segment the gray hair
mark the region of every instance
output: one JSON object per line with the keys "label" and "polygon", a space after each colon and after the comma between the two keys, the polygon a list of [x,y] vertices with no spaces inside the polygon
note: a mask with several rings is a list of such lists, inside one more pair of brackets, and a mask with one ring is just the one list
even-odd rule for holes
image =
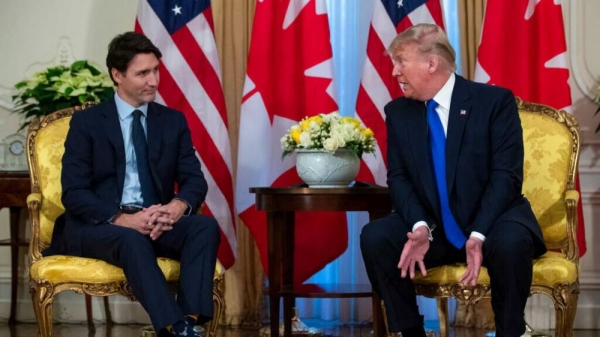
{"label": "gray hair", "polygon": [[417,45],[420,52],[422,55],[434,54],[440,57],[445,68],[453,72],[456,70],[456,54],[447,37],[442,28],[434,24],[427,24],[424,23],[415,25],[404,31],[395,37],[386,51],[393,57],[394,53],[402,49],[404,46],[412,44]]}

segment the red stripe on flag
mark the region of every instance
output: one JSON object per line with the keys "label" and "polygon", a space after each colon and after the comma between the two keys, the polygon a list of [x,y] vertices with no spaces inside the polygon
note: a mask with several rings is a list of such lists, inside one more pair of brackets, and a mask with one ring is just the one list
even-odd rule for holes
{"label": "red stripe on flag", "polygon": [[407,15],[405,18],[400,21],[396,27],[396,32],[399,33],[400,33],[413,26],[413,24]]}
{"label": "red stripe on flag", "polygon": [[[227,118],[226,109],[223,92],[221,89],[220,80],[214,69],[195,39],[188,27],[184,26],[172,35],[172,39],[177,46],[182,55],[203,87],[206,93],[215,106],[223,122],[227,127]],[[198,111],[199,114],[208,113],[205,111]]]}
{"label": "red stripe on flag", "polygon": [[167,106],[171,107],[184,113],[188,122],[191,133],[193,143],[201,158],[210,160],[204,160],[205,168],[210,172],[221,191],[230,205],[233,205],[233,192],[232,177],[228,167],[212,139],[209,136],[205,126],[202,121],[191,106],[162,62],[160,64],[161,83],[160,92]]}
{"label": "red stripe on flag", "polygon": [[434,20],[437,25],[444,29],[444,25],[442,7],[440,2],[438,1],[427,1],[425,4]]}
{"label": "red stripe on flag", "polygon": [[372,130],[378,146],[380,148],[385,165],[387,166],[387,133],[385,121],[362,85],[360,85],[357,100],[357,113],[364,124]]}
{"label": "red stripe on flag", "polygon": [[205,18],[208,23],[214,37],[214,24],[212,12],[212,7],[210,7],[206,9],[201,13],[205,16]]}
{"label": "red stripe on flag", "polygon": [[376,69],[378,75],[386,86],[392,98],[397,97],[401,94],[401,90],[397,81],[392,75],[393,65],[390,58],[386,52],[388,46],[384,46],[381,40],[372,26],[370,26],[369,39],[367,45],[367,56],[375,69]]}

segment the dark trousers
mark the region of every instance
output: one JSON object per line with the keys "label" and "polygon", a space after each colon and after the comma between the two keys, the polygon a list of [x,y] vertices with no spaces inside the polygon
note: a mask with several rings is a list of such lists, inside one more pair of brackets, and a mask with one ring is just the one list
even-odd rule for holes
{"label": "dark trousers", "polygon": [[[171,231],[165,232],[155,241],[133,229],[109,224],[103,224],[86,229],[82,239],[83,257],[100,259],[123,269],[126,278],[131,287],[133,293],[149,315],[153,325],[157,331],[180,320],[187,314],[199,314],[198,323],[201,324],[211,319],[213,315],[212,291],[217,251],[220,239],[219,227],[215,219],[205,216],[194,215],[187,217],[182,217],[173,227]],[[176,299],[169,291],[166,280],[157,263],[157,257],[165,257],[181,261],[179,288]]]}
{"label": "dark trousers", "polygon": [[[524,311],[532,280],[533,256],[534,252],[532,232],[524,226],[515,222],[501,222],[493,225],[483,245],[483,265],[487,267],[491,282],[492,296],[492,306],[495,314],[496,336],[501,337],[521,336],[525,330]],[[398,264],[403,247],[407,240],[407,232],[411,231],[413,224],[407,225],[397,213],[371,222],[364,227],[361,234],[361,249],[368,276],[374,289],[384,301],[390,332],[399,332],[423,325],[423,317],[419,314],[414,286],[410,278],[401,278]],[[432,232],[434,238],[424,259],[426,269],[442,265],[466,261],[465,249],[458,250],[446,240],[443,228],[438,228]]]}

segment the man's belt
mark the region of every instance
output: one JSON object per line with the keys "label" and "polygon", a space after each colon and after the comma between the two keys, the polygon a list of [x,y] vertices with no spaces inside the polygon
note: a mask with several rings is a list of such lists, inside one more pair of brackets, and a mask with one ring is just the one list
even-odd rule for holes
{"label": "man's belt", "polygon": [[138,206],[126,205],[120,205],[119,208],[122,212],[123,213],[129,214],[133,214],[138,212],[142,210],[143,208]]}

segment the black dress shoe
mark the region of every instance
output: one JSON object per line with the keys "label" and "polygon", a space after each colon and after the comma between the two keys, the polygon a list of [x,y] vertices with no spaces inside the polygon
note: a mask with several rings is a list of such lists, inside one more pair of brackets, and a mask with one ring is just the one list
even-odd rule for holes
{"label": "black dress shoe", "polygon": [[158,332],[157,337],[171,337],[176,336],[170,332],[165,328],[163,328]]}

